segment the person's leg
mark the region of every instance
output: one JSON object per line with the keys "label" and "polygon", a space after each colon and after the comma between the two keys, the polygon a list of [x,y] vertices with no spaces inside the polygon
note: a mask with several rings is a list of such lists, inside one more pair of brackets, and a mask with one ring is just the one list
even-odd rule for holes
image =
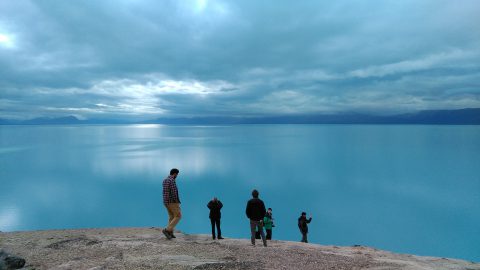
{"label": "person's leg", "polygon": [[266,229],[266,238],[267,240],[271,240],[272,230],[273,229]]}
{"label": "person's leg", "polygon": [[169,224],[170,224],[174,217],[174,213],[173,213],[168,205],[169,204],[165,205],[166,209],[167,209],[168,217],[168,222],[166,227],[164,228],[167,228]]}
{"label": "person's leg", "polygon": [[218,239],[222,239],[222,235],[220,225],[220,218],[219,218],[214,222],[216,222],[216,226],[217,230]]}
{"label": "person's leg", "polygon": [[263,224],[264,223],[260,222],[258,224],[258,229],[260,232],[261,238],[264,246],[266,247],[267,245],[265,234],[263,228]]}
{"label": "person's leg", "polygon": [[308,243],[307,238],[307,233],[303,232],[302,233],[302,238],[301,242]]}
{"label": "person's leg", "polygon": [[251,237],[251,241],[252,245],[255,245],[255,240],[256,226],[256,222],[252,220],[250,220]]}
{"label": "person's leg", "polygon": [[164,205],[167,211],[168,215],[168,220],[167,227],[166,225],[162,231],[163,233],[167,238],[167,239],[171,239],[172,238],[172,234],[171,233],[167,231],[167,229],[169,225],[173,219],[174,217],[174,213],[173,213],[167,203],[166,205]]}
{"label": "person's leg", "polygon": [[215,230],[215,219],[212,218],[210,219],[211,221],[212,237],[213,241],[214,240],[216,239]]}
{"label": "person's leg", "polygon": [[173,214],[173,218],[169,224],[167,228],[167,232],[168,230],[172,234],[174,230],[176,225],[177,225],[181,218],[181,213],[180,204],[178,203],[170,203],[172,204],[168,204],[168,206],[170,210]]}

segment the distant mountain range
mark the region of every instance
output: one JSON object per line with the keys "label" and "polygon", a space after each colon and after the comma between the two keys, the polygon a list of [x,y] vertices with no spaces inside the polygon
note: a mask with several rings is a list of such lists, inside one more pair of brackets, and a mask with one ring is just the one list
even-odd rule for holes
{"label": "distant mountain range", "polygon": [[328,114],[294,115],[282,115],[266,117],[191,117],[169,118],[161,118],[145,121],[132,122],[115,119],[100,119],[80,120],[74,116],[70,116],[55,118],[46,118],[44,117],[27,120],[16,120],[0,119],[0,125],[70,125],[93,124],[156,124],[179,125],[206,125],[229,124],[411,124],[466,125],[480,125],[480,108],[467,108],[469,109],[447,110],[426,110],[413,113],[384,116],[370,114],[350,113]]}

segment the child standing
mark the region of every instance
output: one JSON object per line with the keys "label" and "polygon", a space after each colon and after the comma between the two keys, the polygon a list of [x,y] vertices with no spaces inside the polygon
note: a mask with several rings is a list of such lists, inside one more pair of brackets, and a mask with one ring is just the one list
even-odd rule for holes
{"label": "child standing", "polygon": [[268,209],[263,220],[264,225],[266,232],[266,238],[267,240],[271,240],[272,238],[272,227],[274,227],[272,213],[272,208],[268,208]]}

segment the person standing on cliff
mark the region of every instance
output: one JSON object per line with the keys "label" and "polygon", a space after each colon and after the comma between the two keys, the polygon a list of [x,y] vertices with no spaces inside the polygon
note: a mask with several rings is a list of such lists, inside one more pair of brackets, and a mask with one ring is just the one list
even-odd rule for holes
{"label": "person standing on cliff", "polygon": [[179,173],[179,169],[174,168],[170,170],[170,175],[163,180],[163,201],[168,213],[169,221],[168,219],[168,224],[166,228],[162,230],[163,233],[166,237],[168,239],[176,238],[173,233],[176,225],[177,225],[181,218],[180,199],[179,200],[178,189],[176,184],[176,180]]}
{"label": "person standing on cliff", "polygon": [[266,233],[266,240],[271,240],[272,238],[272,228],[274,227],[272,213],[272,208],[268,208],[268,209],[263,220],[264,225]]}
{"label": "person standing on cliff", "polygon": [[302,235],[302,239],[301,242],[309,243],[308,242],[307,238],[308,230],[308,226],[307,224],[311,222],[312,218],[311,215],[309,219],[306,218],[306,212],[302,212],[300,217],[298,219],[298,226]]}
{"label": "person standing on cliff", "polygon": [[251,242],[254,247],[255,245],[255,234],[257,227],[260,234],[265,248],[267,244],[263,230],[263,219],[266,213],[266,209],[264,203],[259,197],[259,192],[255,188],[252,192],[252,196],[253,198],[248,201],[246,209],[246,214],[250,221],[251,237]]}
{"label": "person standing on cliff", "polygon": [[223,206],[222,202],[215,197],[207,204],[207,206],[210,210],[210,212],[209,217],[211,221],[212,235],[212,239],[215,240],[216,238],[215,229],[216,225],[218,238],[219,240],[224,239],[221,235],[220,221],[221,217],[221,213],[220,211]]}

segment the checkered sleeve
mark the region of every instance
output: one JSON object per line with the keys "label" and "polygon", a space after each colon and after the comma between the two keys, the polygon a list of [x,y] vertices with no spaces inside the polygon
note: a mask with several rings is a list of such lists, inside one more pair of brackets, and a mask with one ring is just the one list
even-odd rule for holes
{"label": "checkered sleeve", "polygon": [[171,194],[170,192],[171,197],[170,198],[171,202],[176,203],[180,203],[178,192],[178,189],[176,184],[175,181],[171,181],[171,188],[170,186]]}
{"label": "checkered sleeve", "polygon": [[163,182],[163,200],[164,204],[170,203],[169,202],[170,197],[169,194],[169,188],[168,179],[165,179]]}

